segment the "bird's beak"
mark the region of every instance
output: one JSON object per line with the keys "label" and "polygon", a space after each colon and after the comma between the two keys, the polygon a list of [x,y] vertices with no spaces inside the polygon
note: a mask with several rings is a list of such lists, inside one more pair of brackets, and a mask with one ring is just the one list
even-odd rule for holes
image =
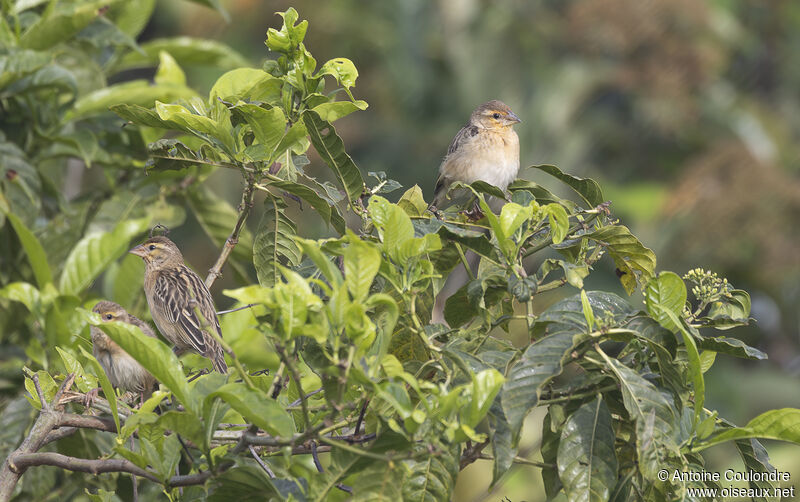
{"label": "bird's beak", "polygon": [[138,245],[127,252],[139,256],[143,258],[147,255],[146,250],[144,246],[142,245]]}
{"label": "bird's beak", "polygon": [[507,114],[508,119],[514,124],[522,122],[520,118],[512,111]]}

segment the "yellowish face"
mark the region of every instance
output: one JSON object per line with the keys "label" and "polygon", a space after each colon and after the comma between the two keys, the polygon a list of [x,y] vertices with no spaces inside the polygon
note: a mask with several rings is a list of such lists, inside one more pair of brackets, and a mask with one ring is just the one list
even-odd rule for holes
{"label": "yellowish face", "polygon": [[162,237],[156,237],[149,239],[140,245],[133,248],[128,252],[141,257],[147,264],[158,264],[163,263],[177,256],[181,255],[174,243]]}
{"label": "yellowish face", "polygon": [[511,126],[522,121],[519,118],[514,112],[507,108],[486,108],[488,109],[481,110],[477,118],[478,122],[484,127],[491,129],[502,128]]}
{"label": "yellowish face", "polygon": [[125,310],[113,302],[104,301],[98,303],[93,309],[93,311],[101,316],[103,322],[126,321],[127,317]]}

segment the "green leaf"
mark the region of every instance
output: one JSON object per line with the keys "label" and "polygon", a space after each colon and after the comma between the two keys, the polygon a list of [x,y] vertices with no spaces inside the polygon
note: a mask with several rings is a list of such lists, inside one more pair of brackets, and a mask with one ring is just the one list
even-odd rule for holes
{"label": "green leaf", "polygon": [[619,272],[621,282],[629,296],[636,289],[637,283],[646,285],[653,276],[656,265],[656,257],[652,250],[646,247],[633,235],[627,227],[619,225],[608,225],[583,236],[604,244],[607,251],[612,258]]}
{"label": "green leaf", "polygon": [[285,214],[286,205],[281,198],[267,196],[264,201],[264,212],[253,243],[253,261],[259,282],[263,286],[270,287],[280,281],[279,264],[297,266],[302,258],[301,252],[293,238],[297,233],[297,227]]}
{"label": "green leaf", "polygon": [[[433,233],[437,233],[440,237],[447,240],[454,241],[465,246],[476,253],[493,261],[498,261],[497,251],[488,238],[486,233],[461,227],[455,224],[437,219],[433,218],[429,219],[417,219],[413,220],[414,229],[417,236]],[[397,204],[402,207],[402,199]]]}
{"label": "green leaf", "polygon": [[219,0],[189,0],[191,2],[206,6],[212,9],[217,11],[223,18],[226,22],[230,22],[230,16]]}
{"label": "green leaf", "polygon": [[90,234],[77,243],[67,258],[59,282],[59,289],[62,293],[77,295],[82,291],[111,263],[123,255],[130,247],[130,240],[142,233],[148,228],[149,218],[122,221],[110,232]]}
{"label": "green leaf", "polygon": [[5,212],[6,216],[14,229],[26,253],[38,285],[41,289],[47,284],[52,282],[52,275],[45,251],[38,239],[34,235],[16,215],[10,212]]}
{"label": "green leaf", "polygon": [[581,298],[582,309],[588,328],[590,332],[594,329],[595,319],[593,311],[590,303],[585,291],[582,289],[580,294]]}
{"label": "green leaf", "polygon": [[252,130],[254,135],[254,144],[261,145],[264,149],[269,154],[268,159],[274,161],[274,156],[276,148],[283,136],[286,129],[287,121],[283,111],[277,106],[266,109],[254,104],[239,103],[231,109],[233,113],[241,115],[245,120]]}
{"label": "green leaf", "polygon": [[117,430],[119,433],[121,431],[120,420],[119,421],[116,393],[105,371],[95,357],[89,353],[81,346],[80,350],[82,354],[91,366],[100,383],[101,387],[110,407],[112,416]]}
{"label": "green leaf", "polygon": [[567,235],[569,228],[569,217],[562,204],[552,203],[542,207],[548,217],[553,244],[558,244],[562,242]]}
{"label": "green leaf", "polygon": [[231,126],[229,120],[222,122],[203,115],[193,113],[183,106],[175,104],[167,104],[160,101],[155,101],[155,112],[161,120],[177,125],[178,130],[185,131],[205,140],[216,139],[228,155],[233,156],[236,150],[235,141],[231,133]]}
{"label": "green leaf", "polygon": [[323,119],[315,112],[307,109],[302,115],[302,120],[309,134],[312,144],[323,160],[330,168],[347,194],[349,202],[353,203],[360,198],[364,188],[364,183],[361,173],[351,158],[345,151],[343,142],[331,124]]}
{"label": "green leaf", "polygon": [[491,368],[473,374],[472,379],[471,398],[468,407],[462,410],[461,421],[474,429],[485,416],[504,383],[505,379],[501,373],[495,369]]}
{"label": "green leaf", "polygon": [[346,225],[337,207],[319,195],[313,188],[301,183],[281,180],[282,181],[270,181],[267,185],[275,187],[297,196],[308,202],[323,219],[326,223],[331,224],[335,230],[341,234],[345,233]]}
{"label": "green leaf", "polygon": [[532,181],[521,179],[517,179],[509,185],[508,190],[513,194],[517,192],[530,193],[539,204],[542,205],[552,203],[559,203],[561,199],[542,186]]}
{"label": "green leaf", "polygon": [[428,205],[424,200],[422,191],[418,185],[414,185],[405,192],[398,201],[397,205],[407,213],[410,217],[421,216],[427,209]]}
{"label": "green leaf", "polygon": [[85,312],[89,323],[98,327],[123,349],[135,359],[161,383],[167,387],[186,409],[196,415],[201,416],[200,404],[189,388],[182,370],[181,364],[171,349],[164,343],[158,339],[145,336],[137,326],[120,322],[102,322],[97,314]]}
{"label": "green leaf", "polygon": [[247,59],[226,44],[213,40],[185,37],[180,37],[156,39],[140,44],[141,52],[129,51],[115,64],[113,69],[118,72],[127,69],[154,66],[158,64],[158,57],[161,51],[166,51],[183,67],[190,65],[198,65],[209,66],[222,69],[231,69],[249,66]]}
{"label": "green leaf", "polygon": [[580,178],[564,173],[556,167],[551,165],[540,165],[536,166],[531,166],[531,168],[540,170],[556,178],[570,186],[588,204],[589,208],[593,208],[604,202],[602,191],[599,185],[593,180],[589,178]]}
{"label": "green leaf", "polygon": [[[160,83],[152,84],[144,80],[134,80],[108,86],[89,93],[79,98],[66,116],[69,119],[78,119],[111,110],[129,120],[131,116],[124,116],[120,111],[134,110],[138,106],[150,108],[158,101],[174,101],[192,98],[197,95],[195,91],[183,85],[171,83]],[[179,127],[176,123],[165,121],[153,122],[149,124],[142,124],[160,127],[167,127],[175,129]]]}
{"label": "green leaf", "polygon": [[338,83],[347,89],[355,85],[355,82],[358,76],[358,72],[352,61],[346,58],[336,58],[330,60],[323,64],[319,71],[314,77],[325,75],[331,75],[335,77]]}
{"label": "green leaf", "polygon": [[363,469],[359,471],[354,485],[352,501],[381,502],[394,502],[400,500],[404,500],[403,495],[406,473],[405,465],[394,462],[372,462]]}
{"label": "green leaf", "polygon": [[514,444],[518,443],[523,420],[530,410],[537,405],[542,391],[545,385],[562,372],[563,365],[569,358],[570,354],[575,347],[585,340],[585,335],[573,333],[560,333],[537,340],[527,348],[523,355],[511,368],[507,374],[507,378],[502,390],[501,400],[503,409],[514,437]]}
{"label": "green leaf", "polygon": [[723,337],[700,337],[697,341],[697,346],[703,350],[719,352],[724,354],[748,359],[759,360],[767,359],[767,354],[755,348],[750,346],[738,339]]}
{"label": "green leaf", "polygon": [[154,78],[155,84],[166,85],[174,85],[185,86],[186,82],[186,77],[184,72],[172,56],[166,51],[159,51],[159,64]]}
{"label": "green leaf", "polygon": [[653,481],[657,479],[658,470],[667,464],[669,456],[678,454],[674,438],[678,415],[668,399],[651,383],[618,361],[610,358],[601,352],[610,370],[616,375],[622,394],[624,405],[630,417],[635,423],[637,452],[640,469],[645,478]]}
{"label": "green leaf", "polygon": [[598,398],[581,406],[569,417],[564,425],[558,448],[557,461],[559,477],[564,487],[564,492],[569,500],[596,501],[607,501],[617,481],[617,472],[618,464],[615,449],[615,436],[610,413],[604,401]]}
{"label": "green leaf", "polygon": [[402,500],[413,502],[435,502],[447,500],[451,500],[459,470],[459,462],[460,456],[459,449],[456,445],[442,451],[437,455],[429,455],[418,461],[410,460],[405,462],[411,472],[403,484]]}
{"label": "green leaf", "polygon": [[217,79],[209,94],[209,101],[221,100],[234,103],[241,101],[249,102],[258,101],[274,104],[278,102],[282,81],[260,69],[246,68],[236,68],[225,73]]}
{"label": "green leaf", "polygon": [[[253,502],[265,500],[286,500],[272,483],[281,481],[290,482],[287,480],[278,479],[270,480],[262,468],[254,465],[239,465],[234,469],[230,469],[210,481],[211,487],[207,502],[229,502],[233,500],[248,502]],[[294,500],[305,500],[300,497]],[[296,497],[303,494],[295,494]],[[291,482],[296,487],[295,483]]]}
{"label": "green leaf", "polygon": [[645,302],[649,313],[663,326],[671,331],[675,332],[680,328],[661,310],[665,309],[680,317],[683,312],[687,297],[687,290],[684,282],[678,275],[672,272],[660,272],[657,277],[649,281],[645,290]]}
{"label": "green leaf", "polygon": [[322,251],[320,245],[320,241],[309,240],[294,236],[294,239],[300,247],[303,253],[309,257],[323,275],[332,285],[337,286],[342,283],[343,279],[340,271]]}
{"label": "green leaf", "polygon": [[102,9],[110,4],[117,3],[113,0],[101,0],[78,3],[58,3],[53,7],[46,9],[43,15],[20,36],[19,43],[22,48],[41,50],[47,49],[59,43],[70,39],[87,26],[99,16]]}
{"label": "green leaf", "polygon": [[732,289],[721,299],[712,303],[706,316],[703,317],[704,326],[711,326],[721,330],[729,329],[734,327],[748,324],[751,307],[751,300],[749,294],[745,291],[736,289]]}
{"label": "green leaf", "polygon": [[[549,307],[538,317],[534,326],[533,336],[539,337],[548,334],[568,333],[573,334],[590,332],[583,309],[583,301],[579,293],[558,302]],[[590,291],[585,295],[596,321],[601,327],[616,327],[620,325],[637,312],[626,300],[614,294],[600,291]]]}
{"label": "green leaf", "polygon": [[207,401],[216,397],[221,398],[250,422],[260,427],[272,435],[289,440],[294,432],[294,421],[278,402],[259,391],[250,389],[241,383],[229,383],[207,396]]}
{"label": "green leaf", "polygon": [[[754,439],[744,440],[735,441],[736,447],[744,463],[746,470],[750,472],[771,473],[776,471],[775,467],[770,464],[768,454],[766,450],[760,442]],[[748,481],[749,487],[755,490],[759,489],[763,494],[765,490],[769,493],[774,494],[776,488],[780,486],[780,482],[766,479],[753,480]],[[774,496],[767,497],[753,497],[753,502],[778,502],[781,498]]]}
{"label": "green leaf", "polygon": [[714,435],[705,441],[694,444],[692,451],[700,451],[710,447],[727,441],[756,438],[771,439],[791,442],[800,445],[800,409],[795,408],[772,409],[752,419],[746,426],[727,429],[718,434]]}
{"label": "green leaf", "polygon": [[345,282],[354,302],[363,302],[367,297],[374,279],[380,267],[381,259],[380,251],[373,244],[361,240],[352,233],[348,231],[349,243],[343,254],[344,260]]}
{"label": "green leaf", "polygon": [[356,111],[365,110],[368,106],[367,101],[359,100],[354,101],[340,101],[324,103],[317,105],[311,109],[318,114],[322,120],[326,121],[331,123]]}

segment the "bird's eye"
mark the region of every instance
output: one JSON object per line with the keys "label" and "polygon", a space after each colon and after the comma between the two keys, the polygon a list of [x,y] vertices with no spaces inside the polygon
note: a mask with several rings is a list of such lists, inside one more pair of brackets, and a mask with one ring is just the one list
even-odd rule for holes
{"label": "bird's eye", "polygon": [[113,317],[113,315],[111,314],[106,314],[105,318],[109,320],[111,320]]}
{"label": "bird's eye", "polygon": [[500,117],[500,113],[494,112],[496,113],[492,113],[494,114],[492,115],[494,119],[499,119]]}
{"label": "bird's eye", "polygon": [[149,250],[153,251],[154,250],[156,249],[156,246],[152,244],[149,246]]}

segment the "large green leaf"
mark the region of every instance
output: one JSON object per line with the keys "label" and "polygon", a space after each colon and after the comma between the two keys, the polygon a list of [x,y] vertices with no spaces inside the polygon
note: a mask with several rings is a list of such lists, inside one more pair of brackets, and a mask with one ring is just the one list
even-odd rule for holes
{"label": "large green leaf", "polygon": [[195,91],[184,85],[174,84],[152,84],[144,80],[135,80],[109,86],[90,93],[80,98],[74,105],[67,115],[67,119],[75,119],[98,113],[105,113],[113,106],[118,105],[152,107],[156,101],[170,102],[190,98],[197,95]]}
{"label": "large green leaf", "polygon": [[614,374],[619,382],[625,408],[635,424],[636,436],[636,445],[640,470],[646,479],[655,481],[659,469],[666,465],[669,457],[678,453],[674,438],[680,419],[669,399],[650,382],[618,361],[610,358],[601,352],[609,368]]}
{"label": "large green leaf", "polygon": [[254,145],[259,145],[267,154],[265,157],[269,160],[274,160],[275,149],[282,138],[286,129],[287,123],[286,117],[280,107],[276,106],[267,109],[254,104],[240,103],[232,108],[232,112],[243,117],[253,132],[254,138]]}
{"label": "large green leaf", "polygon": [[20,37],[19,43],[22,48],[40,50],[47,49],[74,36],[99,16],[102,9],[119,0],[96,0],[81,3],[61,2],[54,7],[46,9],[44,15],[29,27]]}
{"label": "large green leaf", "polygon": [[148,218],[121,221],[111,232],[90,234],[77,243],[67,258],[59,282],[59,289],[62,293],[77,295],[84,289],[111,263],[123,255],[130,247],[130,240],[145,231],[150,223]]}
{"label": "large green leaf", "polygon": [[182,370],[181,364],[173,352],[166,344],[155,338],[145,336],[137,326],[120,322],[102,322],[98,315],[87,313],[89,322],[103,330],[110,338],[135,359],[157,379],[161,384],[165,385],[184,406],[187,410],[201,417],[201,406],[190,389]]}
{"label": "large green leaf", "polygon": [[264,211],[253,244],[253,261],[260,284],[267,287],[273,286],[280,281],[280,275],[279,265],[298,265],[303,257],[293,237],[297,232],[297,226],[285,214],[286,205],[282,199],[275,197],[269,196],[264,199]]}
{"label": "large green leaf", "polygon": [[381,258],[380,252],[374,244],[358,239],[354,234],[350,233],[349,244],[344,252],[344,259],[345,281],[348,289],[355,302],[363,302],[367,297],[374,279],[378,272],[380,266]]}
{"label": "large green leaf", "polygon": [[618,271],[622,285],[628,294],[632,294],[638,284],[646,284],[653,276],[656,265],[656,257],[653,251],[643,245],[630,231],[627,227],[620,225],[608,225],[600,228],[584,236],[601,243],[613,259]]}
{"label": "large green leaf", "polygon": [[138,67],[156,66],[159,61],[159,55],[161,51],[167,51],[181,66],[194,65],[209,66],[224,69],[231,69],[249,66],[247,59],[226,44],[212,40],[182,37],[156,39],[140,44],[142,52],[130,51],[114,65],[114,70],[119,71],[126,69]]}
{"label": "large green leaf", "polygon": [[116,395],[115,391],[104,369],[93,355],[89,353],[82,347],[80,347],[82,354],[86,359],[88,361],[99,381],[104,394],[108,402],[115,425],[118,432],[121,431]]}
{"label": "large green leaf", "polygon": [[687,290],[684,282],[678,275],[672,272],[661,272],[647,284],[645,291],[645,302],[649,313],[654,318],[664,327],[674,332],[678,330],[679,326],[675,324],[663,310],[664,309],[669,310],[677,316],[681,316],[687,299]]}
{"label": "large green leaf", "polygon": [[462,227],[452,223],[433,218],[428,219],[417,219],[413,220],[414,230],[417,237],[433,233],[438,234],[441,238],[457,242],[478,254],[486,257],[494,261],[498,261],[497,251],[490,241],[485,232]]}
{"label": "large green leaf", "polygon": [[361,197],[364,187],[364,183],[361,173],[351,158],[346,152],[342,141],[331,124],[321,118],[319,114],[311,110],[307,110],[301,115],[314,147],[321,157],[333,172],[347,194],[349,202],[353,203]]}
{"label": "large green leaf", "polygon": [[358,100],[354,101],[339,101],[323,103],[316,106],[311,109],[318,114],[322,120],[332,123],[337,120],[356,111],[365,110],[368,106],[366,102],[362,100]]}
{"label": "large green leaf", "polygon": [[540,170],[556,178],[565,183],[578,193],[589,206],[591,209],[604,202],[602,191],[599,185],[593,180],[589,178],[580,178],[565,173],[556,167],[551,165],[538,165],[531,168]]}
{"label": "large green leaf", "polygon": [[607,501],[617,481],[617,457],[615,451],[615,436],[610,412],[604,401],[599,398],[580,406],[567,420],[562,431],[557,457],[559,477],[564,487],[564,491],[569,500],[596,501]]}
{"label": "large green leaf", "polygon": [[725,430],[712,436],[706,440],[694,445],[693,450],[699,451],[723,442],[743,439],[758,438],[788,441],[800,445],[800,409],[795,408],[772,409],[754,418],[745,426]]}
{"label": "large green leaf", "polygon": [[697,341],[697,345],[700,349],[713,351],[725,354],[748,359],[760,360],[767,359],[767,354],[755,348],[750,346],[738,339],[723,337],[700,337]]}
{"label": "large green leaf", "polygon": [[229,383],[208,395],[207,400],[219,397],[249,421],[273,435],[289,440],[294,432],[294,421],[278,402],[259,391],[251,389],[242,383]]}
{"label": "large green leaf", "polygon": [[267,184],[285,191],[291,194],[299,197],[309,203],[325,222],[331,225],[339,234],[344,234],[345,230],[345,222],[336,206],[332,204],[324,198],[316,191],[312,188],[304,184],[298,182],[286,181],[272,181]]}
{"label": "large green leaf", "polygon": [[239,101],[260,101],[275,104],[280,96],[281,80],[260,69],[248,68],[236,68],[225,73],[217,79],[209,94],[209,101],[220,99],[227,102],[235,103]]}
{"label": "large green leaf", "polygon": [[377,461],[370,464],[358,472],[354,485],[352,501],[369,502],[392,502],[400,500],[408,500],[404,496],[405,479],[407,472],[402,464],[395,462],[383,462]]}
{"label": "large green leaf", "polygon": [[[244,502],[258,502],[266,500],[286,500],[276,488],[273,482],[283,481],[288,483],[288,480],[275,479],[271,480],[262,468],[254,465],[241,465],[228,470],[216,477],[210,482],[211,486],[208,502],[229,502],[233,500]],[[295,497],[303,494],[296,492]],[[305,500],[300,497],[295,500]],[[296,483],[290,483],[297,487]]]}
{"label": "large green leaf", "polygon": [[538,403],[542,390],[546,384],[561,373],[564,363],[573,349],[585,339],[585,335],[566,332],[562,332],[536,341],[527,348],[523,355],[511,368],[502,389],[501,400],[503,409],[514,437],[514,444],[518,442],[523,421],[528,412]]}
{"label": "large green leaf", "polygon": [[52,275],[50,267],[47,260],[47,256],[40,242],[35,236],[14,213],[6,212],[6,216],[14,229],[26,253],[38,285],[41,289],[48,283],[52,283]]}
{"label": "large green leaf", "polygon": [[[552,305],[538,317],[534,326],[534,336],[538,337],[547,334],[568,333],[575,334],[588,332],[589,328],[584,314],[583,305],[580,294],[576,294]],[[619,326],[637,311],[624,299],[615,294],[601,291],[591,291],[585,294],[597,322],[602,323],[602,327],[610,328]]]}
{"label": "large green leaf", "polygon": [[202,139],[209,141],[223,149],[225,153],[232,156],[236,150],[236,142],[231,132],[232,129],[229,118],[220,117],[216,119],[197,113],[193,113],[183,105],[164,103],[160,101],[155,101],[155,111],[160,119],[176,125],[177,129],[197,136]]}
{"label": "large green leaf", "polygon": [[422,460],[405,462],[411,471],[402,487],[403,500],[411,502],[436,502],[446,500],[451,500],[456,480],[459,470],[459,450],[457,446],[440,452],[438,455],[431,455]]}

